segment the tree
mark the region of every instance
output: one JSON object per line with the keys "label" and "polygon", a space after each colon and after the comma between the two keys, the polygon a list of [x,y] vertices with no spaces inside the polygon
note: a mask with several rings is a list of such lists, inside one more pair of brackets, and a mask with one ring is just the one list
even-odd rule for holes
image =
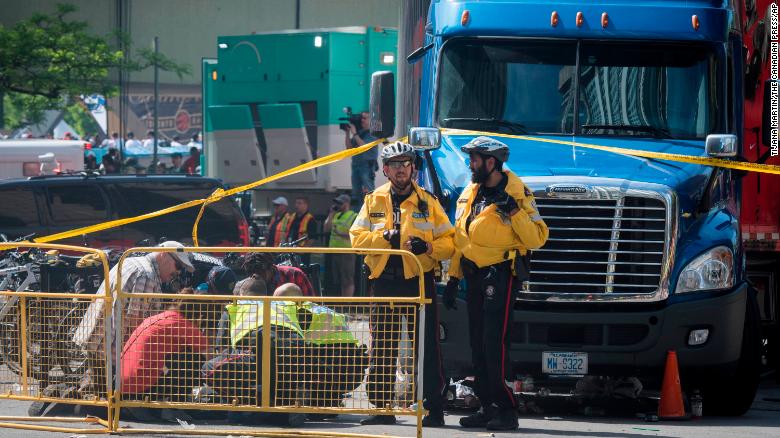
{"label": "tree", "polygon": [[101,94],[108,97],[116,94],[118,89],[112,73],[121,68],[130,72],[143,70],[155,64],[162,70],[175,72],[180,78],[191,73],[191,66],[178,64],[163,55],[156,55],[151,49],[145,48],[135,50],[134,56],[125,57],[124,52],[108,41],[119,40],[129,53],[131,49],[128,36],[119,34],[109,35],[102,37],[89,33],[87,23],[68,19],[68,15],[77,10],[75,6],[68,4],[58,4],[56,12],[49,15],[38,13],[8,28],[0,26],[0,96],[5,95],[7,128],[12,128],[41,122],[44,111],[50,109],[62,109],[71,105],[84,95]]}

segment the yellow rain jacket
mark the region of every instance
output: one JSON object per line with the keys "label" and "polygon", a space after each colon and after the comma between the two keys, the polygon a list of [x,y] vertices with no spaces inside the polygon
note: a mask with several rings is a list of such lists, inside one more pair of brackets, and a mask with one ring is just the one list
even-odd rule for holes
{"label": "yellow rain jacket", "polygon": [[472,183],[465,188],[457,201],[455,219],[455,242],[456,250],[449,267],[449,275],[458,278],[463,278],[460,258],[465,257],[481,268],[513,259],[519,255],[525,255],[528,250],[543,247],[548,237],[549,231],[537,210],[533,195],[518,176],[509,171],[504,171],[508,178],[505,191],[516,200],[520,211],[507,218],[497,209],[496,205],[490,205],[472,220],[467,231],[466,224],[479,188],[478,184]]}
{"label": "yellow rain jacket", "polygon": [[[401,248],[410,237],[416,236],[433,245],[431,254],[422,254],[417,256],[425,272],[430,271],[436,267],[437,262],[450,258],[454,252],[453,239],[454,229],[435,196],[421,188],[413,181],[413,193],[400,204],[401,217],[400,236]],[[391,195],[391,183],[388,182],[367,195],[360,211],[350,230],[352,247],[359,248],[391,249],[391,244],[383,238],[383,231],[393,229],[393,211]],[[374,279],[379,277],[385,268],[390,255],[367,255],[364,260],[371,272],[369,278]],[[404,278],[411,279],[419,274],[409,257],[403,257]],[[421,195],[427,203],[428,211],[424,213],[418,207],[418,202]]]}

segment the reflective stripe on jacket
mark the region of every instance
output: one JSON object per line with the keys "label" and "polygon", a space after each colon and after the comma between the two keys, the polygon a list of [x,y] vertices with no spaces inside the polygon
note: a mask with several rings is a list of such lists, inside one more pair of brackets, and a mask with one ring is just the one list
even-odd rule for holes
{"label": "reflective stripe on jacket", "polygon": [[[308,232],[307,228],[310,221],[315,220],[312,214],[307,212],[301,219],[298,225],[298,227],[296,239],[301,237],[307,234],[307,240],[314,239],[314,236],[308,236]],[[295,212],[293,213],[291,219],[291,225],[296,218]],[[290,239],[292,229],[290,229],[287,234],[287,239]]]}
{"label": "reflective stripe on jacket", "polygon": [[[453,241],[454,229],[437,199],[413,182],[413,193],[400,204],[401,218],[400,238],[401,248],[410,237],[416,236],[432,244],[432,254],[422,254],[417,256],[425,272],[431,271],[439,261],[449,259],[454,251]],[[383,231],[393,229],[393,209],[391,195],[391,183],[388,182],[366,196],[362,207],[350,230],[352,248],[390,249],[391,245],[383,236]],[[390,255],[366,255],[365,262],[371,271],[369,278],[375,279],[380,276],[386,266]],[[407,257],[403,257],[404,278],[409,279],[419,275],[413,262]],[[427,212],[420,211],[418,207],[420,195],[424,198],[428,206]]]}
{"label": "reflective stripe on jacket", "polygon": [[[242,300],[227,306],[226,305],[229,317],[231,345],[235,347],[245,336],[258,329],[262,326],[263,320],[263,301]],[[283,327],[291,330],[297,333],[302,337],[304,335],[297,318],[295,303],[283,301],[274,301],[271,306],[270,321],[271,325]]]}
{"label": "reflective stripe on jacket", "polygon": [[523,256],[529,250],[543,247],[548,237],[549,231],[537,210],[533,195],[517,175],[509,171],[505,171],[508,178],[505,191],[515,199],[519,207],[519,212],[508,218],[500,212],[494,204],[487,207],[478,215],[474,217],[466,231],[466,224],[479,188],[478,184],[472,183],[465,188],[457,201],[455,217],[455,253],[450,264],[449,275],[458,278],[462,278],[461,258],[465,257],[480,267],[488,266],[514,258],[516,249]]}
{"label": "reflective stripe on jacket", "polygon": [[294,213],[285,213],[283,217],[271,225],[269,231],[269,235],[273,237],[273,246],[278,246],[286,241],[289,233],[289,226],[291,221],[294,217]]}

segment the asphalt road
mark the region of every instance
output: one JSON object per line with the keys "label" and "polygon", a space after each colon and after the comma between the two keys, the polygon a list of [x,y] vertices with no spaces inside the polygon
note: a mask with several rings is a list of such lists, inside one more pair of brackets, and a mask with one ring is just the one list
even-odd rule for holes
{"label": "asphalt road", "polygon": [[[740,436],[745,437],[780,437],[780,386],[767,380],[762,386],[752,408],[745,416],[737,418],[704,418],[692,421],[672,422],[647,422],[625,412],[616,415],[616,406],[597,416],[586,416],[581,414],[572,414],[570,409],[547,402],[543,414],[521,415],[519,431],[508,433],[495,433],[496,436],[520,433],[525,437],[639,437],[643,436],[666,437],[703,437],[712,438]],[[399,417],[399,424],[394,426],[359,426],[360,416],[339,416],[336,420],[317,422],[307,422],[304,427],[305,431],[350,433],[415,437],[415,419],[411,417]],[[176,432],[191,428],[203,431],[218,429],[235,429],[234,437],[240,437],[243,430],[272,431],[277,429],[253,426],[249,429],[227,425],[223,422],[209,422],[195,420],[192,425],[168,424],[144,424],[122,420],[121,426],[131,428],[169,428],[176,437]],[[486,430],[463,430],[458,425],[458,420],[468,412],[450,411],[446,417],[446,427],[437,429],[424,429],[424,436],[445,438],[466,437],[492,437]],[[21,438],[62,436],[81,438],[79,434],[0,429],[0,438]],[[0,400],[0,415],[25,416],[29,403],[6,400]],[[67,411],[54,411],[54,415],[66,415]]]}

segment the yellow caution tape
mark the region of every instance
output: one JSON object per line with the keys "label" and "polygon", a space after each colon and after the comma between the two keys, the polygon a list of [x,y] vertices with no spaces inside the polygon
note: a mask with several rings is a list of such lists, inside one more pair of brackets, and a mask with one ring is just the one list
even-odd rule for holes
{"label": "yellow caution tape", "polygon": [[[34,242],[44,243],[96,232],[160,216],[200,205],[201,207],[193,227],[192,236],[194,245],[198,246],[197,234],[199,222],[208,204],[216,202],[224,197],[233,195],[291,175],[326,165],[367,151],[386,140],[380,139],[359,147],[343,150],[327,156],[319,158],[260,180],[228,190],[218,189],[207,198],[190,201],[163,209],[130,218],[116,220],[33,239]],[[544,142],[611,152],[624,155],[702,165],[754,172],[780,175],[780,166],[747,162],[740,162],[717,158],[665,153],[591,144],[523,135],[504,134],[491,132],[447,128],[441,130],[444,134],[485,136],[511,138],[528,141]]]}
{"label": "yellow caution tape", "polygon": [[780,175],[780,166],[748,162],[741,162],[718,158],[656,152],[598,145],[530,136],[505,134],[447,128],[442,130],[444,134],[485,136],[511,138],[523,140],[565,145],[611,152],[624,155],[655,159],[687,163],[732,169],[746,171]]}
{"label": "yellow caution tape", "polygon": [[311,161],[254,182],[228,190],[218,189],[207,198],[190,201],[138,216],[110,221],[33,239],[34,242],[44,243],[79,236],[157,217],[203,204],[193,229],[193,241],[197,247],[197,227],[206,205],[215,202],[224,197],[233,195],[291,175],[319,167],[366,152],[387,139],[379,139],[361,146],[337,152]]}
{"label": "yellow caution tape", "polygon": [[226,192],[221,188],[217,188],[202,204],[193,226],[192,233],[193,244],[195,247],[199,246],[198,238],[197,236],[199,223],[201,219],[207,205],[214,202],[218,201],[224,197],[223,193]]}

